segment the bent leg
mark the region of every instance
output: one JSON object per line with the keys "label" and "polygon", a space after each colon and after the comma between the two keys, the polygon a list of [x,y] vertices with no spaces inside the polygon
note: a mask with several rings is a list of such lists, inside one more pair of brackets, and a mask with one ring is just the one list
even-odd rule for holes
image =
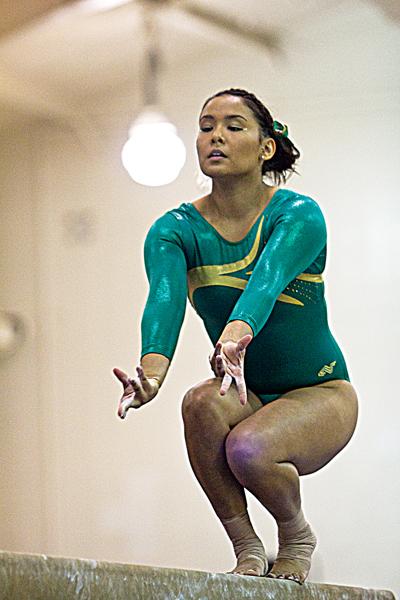
{"label": "bent leg", "polygon": [[333,381],[315,386],[294,390],[267,405],[236,426],[227,437],[226,450],[228,463],[237,480],[257,497],[276,519],[279,533],[279,551],[277,560],[270,574],[273,577],[291,578],[301,583],[306,579],[310,566],[310,560],[316,541],[302,514],[299,484],[299,476],[317,471],[331,460],[348,442],[353,434],[357,418],[357,398],[352,385],[344,381]]}
{"label": "bent leg", "polygon": [[238,562],[233,572],[239,574],[262,575],[266,572],[267,560],[262,543],[256,535],[248,517],[245,494],[242,486],[232,473],[226,461],[225,442],[228,435],[235,426],[253,414],[262,407],[262,403],[252,392],[248,391],[248,402],[244,407],[240,404],[237,391],[233,385],[224,397],[219,394],[221,378],[213,378],[196,385],[185,394],[182,409],[185,428],[185,437],[190,463],[197,478],[232,541]]}

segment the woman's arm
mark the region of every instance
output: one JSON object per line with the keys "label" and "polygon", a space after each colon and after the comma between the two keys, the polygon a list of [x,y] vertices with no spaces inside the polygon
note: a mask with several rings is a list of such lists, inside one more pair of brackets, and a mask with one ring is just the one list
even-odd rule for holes
{"label": "woman's arm", "polygon": [[165,377],[168,366],[174,354],[185,313],[187,296],[187,268],[182,239],[179,234],[178,223],[174,216],[168,213],[155,222],[151,228],[145,240],[144,251],[145,266],[149,284],[149,292],[141,323],[142,341],[141,359],[145,370],[149,368],[149,373],[154,368],[161,377]]}
{"label": "woman's arm", "polygon": [[[288,284],[317,258],[326,243],[326,228],[324,218],[320,209],[314,201],[305,197],[299,197],[278,217],[271,235],[259,258],[246,287],[235,306],[228,320],[227,328],[231,322],[242,321],[248,324],[251,328],[253,336],[257,335],[264,326],[278,297]],[[225,329],[222,335],[225,336]]]}
{"label": "woman's arm", "polygon": [[153,399],[157,394],[164,380],[174,353],[185,312],[187,292],[186,260],[174,217],[168,213],[154,223],[147,236],[145,243],[145,264],[149,285],[149,292],[141,323],[142,339],[142,348],[140,365],[136,367],[137,377],[131,378],[118,368],[114,369],[114,373],[123,385],[123,394],[118,406],[118,414],[123,420],[129,408],[138,408]]}

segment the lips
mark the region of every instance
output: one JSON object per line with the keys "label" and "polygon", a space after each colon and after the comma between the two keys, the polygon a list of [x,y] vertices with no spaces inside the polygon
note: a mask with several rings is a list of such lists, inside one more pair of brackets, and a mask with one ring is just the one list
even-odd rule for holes
{"label": "lips", "polygon": [[213,150],[208,156],[208,158],[212,158],[215,157],[215,158],[219,157],[226,158],[226,155],[220,150]]}

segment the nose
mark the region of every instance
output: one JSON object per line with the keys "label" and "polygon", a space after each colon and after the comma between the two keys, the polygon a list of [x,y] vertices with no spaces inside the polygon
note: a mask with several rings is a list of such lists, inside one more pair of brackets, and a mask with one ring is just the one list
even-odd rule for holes
{"label": "nose", "polygon": [[222,127],[220,126],[216,126],[213,131],[212,134],[212,140],[214,143],[217,142],[224,142],[223,132],[222,131]]}

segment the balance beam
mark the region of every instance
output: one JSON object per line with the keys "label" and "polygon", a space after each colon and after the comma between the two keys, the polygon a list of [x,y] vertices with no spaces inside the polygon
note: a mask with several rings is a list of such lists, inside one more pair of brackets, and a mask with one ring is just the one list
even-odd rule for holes
{"label": "balance beam", "polygon": [[263,578],[249,577],[167,568],[157,568],[101,561],[4,552],[0,552],[0,600],[181,600],[360,600],[396,600],[391,592],[313,583],[307,583],[302,586],[294,582]]}

